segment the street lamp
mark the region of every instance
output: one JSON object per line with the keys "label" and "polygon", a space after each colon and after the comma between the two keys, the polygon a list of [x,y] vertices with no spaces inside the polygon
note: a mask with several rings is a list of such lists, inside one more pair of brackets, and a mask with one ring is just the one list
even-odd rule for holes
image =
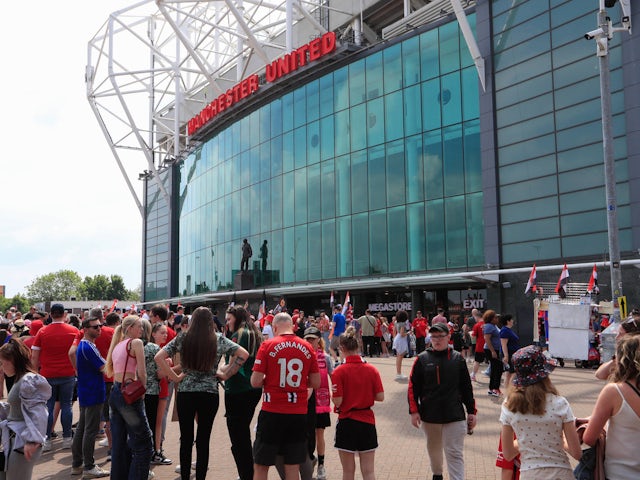
{"label": "street lamp", "polygon": [[[617,308],[617,298],[623,295],[622,281],[620,263],[620,252],[618,234],[617,207],[612,126],[610,76],[610,69],[608,51],[608,43],[615,32],[624,31],[631,33],[631,17],[630,0],[619,0],[623,14],[621,21],[622,27],[614,27],[610,18],[607,13],[605,8],[612,8],[618,0],[599,0],[598,28],[585,34],[586,40],[596,40],[596,54],[599,60],[601,106],[602,120],[605,185],[607,208],[607,221],[612,299]],[[619,318],[619,309],[615,308],[614,319]]]}

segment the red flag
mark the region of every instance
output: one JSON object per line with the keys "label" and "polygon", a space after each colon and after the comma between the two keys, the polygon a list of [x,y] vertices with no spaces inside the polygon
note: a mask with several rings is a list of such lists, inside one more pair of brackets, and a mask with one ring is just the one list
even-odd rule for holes
{"label": "red flag", "polygon": [[562,298],[566,298],[567,290],[567,286],[569,279],[569,272],[566,263],[565,263],[562,270],[561,275],[556,286],[555,291]]}
{"label": "red flag", "polygon": [[109,311],[109,313],[112,313],[115,309],[118,303],[118,299],[114,299]]}
{"label": "red flag", "polygon": [[531,272],[529,278],[526,288],[524,293],[527,294],[530,290],[535,293],[537,292],[536,273],[536,265],[534,264]]}
{"label": "red flag", "polygon": [[594,264],[588,286],[587,291],[590,295],[592,293],[599,294],[599,289],[597,279],[597,271],[596,264]]}
{"label": "red flag", "polygon": [[350,302],[350,296],[349,291],[347,291],[344,302],[342,310],[342,314],[345,315],[345,314],[348,310]]}
{"label": "red flag", "polygon": [[353,307],[349,304],[347,311],[346,317],[346,321],[348,325],[349,324],[353,321]]}

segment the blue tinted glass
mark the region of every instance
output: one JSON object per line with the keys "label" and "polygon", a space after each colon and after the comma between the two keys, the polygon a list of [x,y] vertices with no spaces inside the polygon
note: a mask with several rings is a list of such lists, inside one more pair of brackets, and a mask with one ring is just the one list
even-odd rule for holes
{"label": "blue tinted glass", "polygon": [[426,270],[426,248],[425,225],[425,207],[423,202],[409,204],[406,211],[407,215],[407,239],[408,271],[422,271]]}
{"label": "blue tinted glass", "polygon": [[388,251],[389,265],[389,272],[407,272],[407,235],[406,214],[404,205],[397,207],[388,209],[387,214],[387,237],[394,240],[389,243]]}
{"label": "blue tinted glass", "polygon": [[368,183],[369,205],[369,210],[384,208],[386,204],[386,173],[385,150],[384,146],[378,146],[369,149],[368,168]]}
{"label": "blue tinted glass", "polygon": [[444,175],[445,180],[444,185],[445,196],[449,196],[464,193],[464,179],[462,129],[459,124],[455,126],[443,129]]}
{"label": "blue tinted glass", "polygon": [[383,98],[377,98],[377,99],[367,102],[367,115],[366,119],[367,131],[367,137],[368,145],[371,146],[380,144],[384,142],[384,107]]}
{"label": "blue tinted glass", "polygon": [[441,89],[439,95],[439,100],[442,110],[442,124],[443,126],[461,122],[462,118],[462,103],[460,83],[460,76],[459,72],[455,72],[441,77]]}
{"label": "blue tinted glass", "polygon": [[554,176],[549,177],[535,178],[527,181],[509,185],[502,185],[500,188],[500,199],[502,204],[518,202],[539,197],[544,197],[557,194],[557,186]]}
{"label": "blue tinted glass", "polygon": [[294,130],[294,166],[296,169],[305,166],[307,162],[307,143],[306,145],[307,135],[306,126],[302,126]]}
{"label": "blue tinted glass", "polygon": [[308,202],[307,197],[308,193],[307,178],[307,169],[300,169],[295,171],[295,175],[294,180],[295,182],[293,190],[295,195],[294,203],[295,207],[295,224],[298,225],[306,223],[308,218],[307,205]]}
{"label": "blue tinted glass", "polygon": [[321,163],[321,184],[322,188],[321,195],[321,210],[323,219],[329,219],[334,217],[336,212],[335,211],[336,198],[335,193],[335,175],[334,160],[330,159]]}
{"label": "blue tinted glass", "polygon": [[383,84],[383,75],[382,52],[378,52],[372,55],[371,55],[366,58],[366,81],[367,99],[370,100],[382,96],[384,91]]}
{"label": "blue tinted glass", "polygon": [[336,158],[335,177],[336,207],[338,216],[350,214],[351,199],[350,190],[351,183],[350,180],[350,159],[349,154]]}
{"label": "blue tinted glass", "polygon": [[271,138],[271,112],[270,103],[260,108],[259,112],[260,130],[260,143],[267,141]]}
{"label": "blue tinted glass", "polygon": [[420,47],[421,69],[421,78],[424,79],[434,78],[439,76],[440,70],[439,66],[438,43],[438,29],[434,29],[420,35]]}
{"label": "blue tinted glass", "polygon": [[422,158],[422,136],[419,135],[405,139],[406,168],[406,190],[407,202],[423,201],[424,197],[424,172]]}
{"label": "blue tinted glass", "polygon": [[536,117],[549,112],[553,111],[553,99],[551,93],[547,93],[505,108],[498,111],[496,116],[497,120],[496,124],[498,128],[514,124],[530,118]]}
{"label": "blue tinted glass", "polygon": [[422,83],[422,109],[424,130],[426,131],[442,127],[441,126],[441,105],[439,100],[440,96],[440,79],[435,79]]}
{"label": "blue tinted glass", "polygon": [[483,211],[483,194],[481,192],[466,195],[466,219],[467,223],[466,228],[468,233],[467,236],[467,260],[469,266],[475,266],[484,265],[484,234]]}
{"label": "blue tinted glass", "polygon": [[495,74],[495,87],[497,91],[514,85],[542,74],[549,72],[551,69],[551,54],[545,53],[529,60],[525,61],[505,70]]}
{"label": "blue tinted glass", "polygon": [[426,231],[427,253],[427,270],[446,268],[445,253],[445,235],[444,212],[444,201],[441,199],[426,202]]}
{"label": "blue tinted glass", "polygon": [[387,206],[395,206],[405,203],[405,190],[404,186],[405,176],[404,141],[400,140],[387,144],[386,151],[387,164],[386,167],[386,180],[387,202]]}
{"label": "blue tinted glass", "polygon": [[[463,34],[461,29],[459,29],[459,42],[461,50],[461,68],[469,67],[474,65],[474,61],[468,48]],[[473,35],[477,38],[476,29],[476,14],[471,15],[467,16],[468,22]]]}
{"label": "blue tinted glass", "polygon": [[248,133],[250,140],[250,147],[254,147],[259,144],[260,138],[260,120],[259,111],[255,111],[250,114],[249,118],[250,124],[250,129]]}
{"label": "blue tinted glass", "polygon": [[282,137],[278,136],[271,139],[270,158],[269,164],[270,162],[271,166],[271,175],[276,176],[281,174],[283,169],[282,161],[283,149]]}
{"label": "blue tinted glass", "polygon": [[352,215],[351,221],[352,225],[352,245],[354,245],[353,252],[353,276],[360,276],[369,275],[370,271],[368,233],[369,229],[368,220],[368,213],[362,213],[358,214]]}
{"label": "blue tinted glass", "polygon": [[266,142],[260,145],[259,161],[260,169],[259,181],[267,180],[270,176],[271,146],[271,142]]}
{"label": "blue tinted glass", "polygon": [[291,171],[294,167],[294,141],[293,132],[288,132],[283,135],[282,147],[283,163],[283,171],[287,172]]}
{"label": "blue tinted glass", "polygon": [[294,121],[294,128],[297,128],[303,125],[307,122],[306,111],[306,89],[303,87],[297,89],[293,92],[294,96],[293,97]]}
{"label": "blue tinted glass", "polygon": [[321,157],[321,160],[325,160],[334,157],[334,120],[333,116],[329,116],[321,119],[320,124]]}
{"label": "blue tinted glass", "polygon": [[385,138],[387,142],[401,138],[404,134],[403,95],[401,90],[393,93],[389,94],[384,97],[385,111]]}
{"label": "blue tinted glass", "polygon": [[287,132],[293,129],[293,115],[294,109],[293,96],[293,92],[290,92],[282,97],[282,110],[283,128],[283,132]]}
{"label": "blue tinted glass", "polygon": [[502,128],[498,130],[498,141],[500,145],[515,143],[552,132],[554,129],[553,114],[548,114],[535,118],[507,127]]}
{"label": "blue tinted glass", "polygon": [[308,263],[309,259],[308,251],[309,245],[307,237],[307,225],[298,225],[294,231],[296,251],[295,270],[295,274],[296,282],[304,281],[309,279]]}
{"label": "blue tinted glass", "polygon": [[316,121],[307,125],[307,162],[309,165],[317,163],[320,161],[320,126],[318,121]]}
{"label": "blue tinted glass", "polygon": [[308,276],[309,280],[317,280],[321,278],[322,274],[322,234],[320,221],[315,223],[310,223],[308,227]]}
{"label": "blue tinted glass", "polygon": [[[271,182],[268,180],[259,183],[259,197],[258,202],[260,206],[260,223],[253,222],[257,227],[261,227],[263,225],[267,225],[272,226],[271,217],[270,186]],[[218,225],[214,217],[208,220],[213,225]]]}
{"label": "blue tinted glass", "polygon": [[422,131],[422,116],[421,93],[421,85],[415,85],[404,90],[404,111],[405,135],[408,136],[423,132]]}
{"label": "blue tinted glass", "polygon": [[443,165],[442,142],[441,132],[438,130],[423,135],[423,152],[425,160],[425,166],[424,166],[426,197],[428,199],[441,198],[443,195]]}
{"label": "blue tinted glass", "polygon": [[320,114],[319,109],[319,81],[315,80],[306,85],[306,98],[307,120],[309,122],[313,121],[318,119]]}
{"label": "blue tinted glass", "polygon": [[296,256],[295,245],[294,228],[286,228],[283,232],[283,241],[282,246],[284,254],[283,258],[282,281],[289,283],[295,281],[295,273],[297,260]]}
{"label": "blue tinted glass", "polygon": [[523,242],[554,237],[557,237],[559,232],[558,217],[548,218],[538,220],[534,220],[523,223],[518,223],[506,225],[502,227],[502,239],[504,243],[512,243]]}
{"label": "blue tinted glass", "polygon": [[335,150],[336,155],[342,155],[348,153],[350,150],[350,130],[349,126],[350,114],[349,110],[345,110],[338,112],[334,115],[335,127]]}
{"label": "blue tinted glass", "polygon": [[366,101],[365,72],[365,64],[364,59],[351,64],[348,68],[349,76],[349,91],[350,105],[356,105]]}
{"label": "blue tinted glass", "polygon": [[402,43],[403,73],[404,87],[409,86],[420,82],[420,38],[416,36],[407,40]]}
{"label": "blue tinted glass", "polygon": [[468,67],[461,72],[462,80],[461,90],[462,98],[462,111],[464,121],[479,118],[479,83],[477,70],[473,67]]}
{"label": "blue tinted glass", "polygon": [[361,152],[356,152],[351,155],[351,183],[350,190],[351,194],[352,212],[355,213],[366,211],[368,208],[368,202],[367,183],[362,181],[367,177],[367,151],[359,151]]}
{"label": "blue tinted glass", "polygon": [[457,22],[451,22],[439,28],[440,63],[440,69],[442,75],[460,69],[460,49]]}
{"label": "blue tinted glass", "polygon": [[371,212],[369,216],[369,248],[372,253],[371,258],[371,274],[388,273],[387,256],[387,239],[393,237],[388,237],[387,230],[387,217],[386,210],[382,209]]}
{"label": "blue tinted glass", "polygon": [[349,103],[348,68],[344,67],[335,71],[333,75],[334,79],[334,110],[338,111],[348,107]]}
{"label": "blue tinted glass", "polygon": [[533,158],[540,156],[544,156],[555,152],[555,139],[554,135],[547,135],[545,136],[536,138],[513,145],[499,149],[499,157],[501,165],[510,164]]}
{"label": "blue tinted glass", "polygon": [[464,124],[463,128],[464,142],[464,157],[465,189],[466,192],[478,192],[482,190],[482,168],[480,150],[480,124],[478,119]]}
{"label": "blue tinted glass", "polygon": [[395,91],[402,87],[402,67],[401,44],[397,44],[388,48],[383,51],[384,77],[384,94]]}
{"label": "blue tinted glass", "polygon": [[527,242],[509,245],[504,245],[502,248],[503,262],[508,263],[521,262],[523,258],[529,258],[538,260],[552,259],[561,257],[560,244],[560,240],[557,238],[546,240],[538,240],[534,242]]}
{"label": "blue tinted glass", "polygon": [[325,279],[332,279],[337,277],[337,265],[336,232],[335,219],[331,219],[323,222],[322,223],[321,241],[322,261],[322,277]]}
{"label": "blue tinted glass", "polygon": [[467,262],[466,253],[467,253],[466,236],[465,207],[464,196],[458,196],[445,199],[446,246],[447,252],[447,267],[459,267],[466,266]]}
{"label": "blue tinted glass", "polygon": [[[295,200],[295,188],[293,171],[283,174],[282,181],[282,192],[283,218],[283,226],[288,227],[293,226],[295,218],[294,212]],[[305,212],[306,210],[306,204],[305,206]]]}
{"label": "blue tinted glass", "polygon": [[333,75],[330,74],[320,78],[319,83],[320,114],[321,117],[332,114],[334,110],[333,81]]}
{"label": "blue tinted glass", "polygon": [[318,221],[321,217],[321,191],[320,168],[320,164],[316,164],[308,167],[307,171],[308,207],[308,221],[311,222]]}
{"label": "blue tinted glass", "polygon": [[367,140],[366,110],[366,104],[362,103],[362,104],[355,106],[350,109],[351,148],[351,151],[357,151],[366,148]]}
{"label": "blue tinted glass", "polygon": [[553,29],[552,34],[552,45],[554,49],[561,45],[578,40],[582,40],[582,38],[576,38],[576,32],[586,32],[592,30],[596,24],[596,20],[593,15],[590,13],[578,18],[574,17],[571,21],[565,23]]}
{"label": "blue tinted glass", "polygon": [[351,277],[353,273],[353,265],[352,246],[351,241],[352,237],[351,226],[351,216],[345,216],[343,217],[338,217],[336,221],[336,245],[338,276],[341,277]]}

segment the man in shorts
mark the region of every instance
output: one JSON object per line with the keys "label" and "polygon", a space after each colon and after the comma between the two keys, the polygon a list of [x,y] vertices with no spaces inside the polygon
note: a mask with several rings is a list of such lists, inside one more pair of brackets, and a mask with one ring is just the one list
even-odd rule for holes
{"label": "man in shorts", "polygon": [[307,388],[317,389],[320,385],[320,376],[316,355],[310,343],[294,334],[292,318],[286,313],[278,313],[274,318],[272,325],[274,338],[263,342],[257,353],[250,382],[254,388],[263,388],[262,408],[258,420],[254,449],[254,480],[267,480],[269,467],[276,464],[276,456],[282,456],[284,460],[285,480],[299,479],[299,465],[305,461],[308,455],[307,444]]}
{"label": "man in shorts", "polygon": [[336,305],[334,308],[334,313],[330,327],[329,342],[330,340],[330,353],[334,362],[334,367],[338,367],[339,357],[339,337],[346,329],[346,319],[341,309],[341,305]]}

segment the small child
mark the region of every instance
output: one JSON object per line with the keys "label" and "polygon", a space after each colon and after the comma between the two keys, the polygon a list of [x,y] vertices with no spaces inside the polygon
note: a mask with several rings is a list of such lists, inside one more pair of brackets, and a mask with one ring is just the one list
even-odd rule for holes
{"label": "small child", "polygon": [[371,408],[376,401],[380,402],[384,401],[384,393],[380,374],[374,366],[365,362],[359,354],[359,348],[354,327],[349,326],[340,337],[340,350],[346,361],[335,370],[332,377],[333,402],[335,406],[335,411],[339,414],[335,435],[335,448],[338,449],[343,471],[342,480],[353,480],[355,476],[355,454],[359,454],[361,472],[363,480],[375,480],[375,470],[374,465],[375,451],[378,446],[374,412]]}
{"label": "small child", "polygon": [[[503,404],[500,419],[502,425],[501,440],[504,459],[512,461],[519,453],[521,458],[520,473],[521,480],[541,480],[545,479],[562,480],[573,480],[574,476],[566,452],[576,459],[580,459],[582,453],[575,425],[575,418],[567,399],[560,396],[548,377],[550,372],[555,368],[555,364],[548,360],[540,348],[534,345],[519,349],[512,357],[515,371],[513,383]],[[518,439],[514,439],[514,432]]]}

